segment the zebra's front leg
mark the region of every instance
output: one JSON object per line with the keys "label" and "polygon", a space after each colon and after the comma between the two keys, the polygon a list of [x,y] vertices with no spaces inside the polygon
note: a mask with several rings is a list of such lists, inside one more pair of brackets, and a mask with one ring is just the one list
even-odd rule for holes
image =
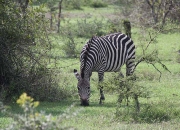
{"label": "zebra's front leg", "polygon": [[100,86],[100,99],[99,104],[102,104],[103,100],[105,100],[105,97],[103,92],[103,88],[104,87]]}
{"label": "zebra's front leg", "polygon": [[101,83],[102,83],[104,76],[104,69],[102,69],[98,72],[99,82],[100,95],[100,99],[99,104],[102,104],[103,103],[103,99],[104,101],[105,99],[103,91],[103,87]]}

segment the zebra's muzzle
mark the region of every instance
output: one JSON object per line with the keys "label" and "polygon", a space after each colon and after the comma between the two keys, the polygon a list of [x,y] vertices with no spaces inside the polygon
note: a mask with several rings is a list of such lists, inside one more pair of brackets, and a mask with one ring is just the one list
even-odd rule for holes
{"label": "zebra's muzzle", "polygon": [[82,100],[81,98],[81,105],[84,106],[89,106],[89,101],[87,100]]}

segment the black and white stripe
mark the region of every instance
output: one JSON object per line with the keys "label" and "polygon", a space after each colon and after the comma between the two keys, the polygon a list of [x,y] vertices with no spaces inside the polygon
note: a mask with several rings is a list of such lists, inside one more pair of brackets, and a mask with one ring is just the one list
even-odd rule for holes
{"label": "black and white stripe", "polygon": [[[121,65],[122,67],[125,63],[126,65],[126,74],[127,76],[132,74],[134,69],[135,63],[134,65],[135,55],[135,46],[132,40],[127,35],[120,33],[115,33],[104,36],[98,37],[94,37],[87,42],[83,48],[80,57],[81,67],[80,65],[81,75],[81,80],[85,80],[89,81],[92,72],[98,72],[99,80],[100,81],[102,81],[104,76],[104,72],[115,72],[120,71]],[[102,99],[104,97],[103,92],[101,95]],[[80,89],[84,87],[82,86],[78,86]],[[102,92],[102,90],[99,91]]]}
{"label": "black and white stripe", "polygon": [[122,65],[123,65],[126,63],[128,69],[131,69],[127,75],[131,75],[130,74],[132,71],[134,66],[135,52],[135,45],[134,45],[132,40],[126,35],[121,33],[115,33],[106,36],[98,37],[94,37],[86,43],[86,44],[83,48],[83,52],[82,50],[80,58],[81,60],[81,71],[84,66],[84,55],[86,55],[85,52],[88,53],[86,64],[86,67],[84,73],[88,74],[87,73],[95,71],[103,73],[109,71],[109,72],[114,71],[119,71]]}

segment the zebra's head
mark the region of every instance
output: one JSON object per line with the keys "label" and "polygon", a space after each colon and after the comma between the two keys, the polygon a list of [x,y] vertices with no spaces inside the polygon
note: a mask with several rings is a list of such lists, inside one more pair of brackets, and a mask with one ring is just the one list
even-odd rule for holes
{"label": "zebra's head", "polygon": [[78,80],[78,82],[77,87],[81,102],[81,105],[86,106],[90,105],[89,104],[90,90],[90,83],[89,78],[85,79],[87,78],[82,78],[81,75],[77,72],[78,71],[74,69],[74,73],[76,77]]}

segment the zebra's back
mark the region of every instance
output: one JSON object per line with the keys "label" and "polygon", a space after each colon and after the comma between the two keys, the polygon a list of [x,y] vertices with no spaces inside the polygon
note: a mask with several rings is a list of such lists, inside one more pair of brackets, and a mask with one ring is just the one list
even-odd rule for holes
{"label": "zebra's back", "polygon": [[[99,45],[99,52],[103,52],[101,55],[101,62],[102,64],[101,68],[103,68],[105,72],[106,71],[119,71],[122,65],[124,65],[127,61],[127,60],[131,59],[135,59],[135,46],[133,42],[127,35],[120,33],[113,33],[115,34],[105,35],[107,36],[98,37],[96,40]],[[101,63],[96,62],[99,64]]]}

